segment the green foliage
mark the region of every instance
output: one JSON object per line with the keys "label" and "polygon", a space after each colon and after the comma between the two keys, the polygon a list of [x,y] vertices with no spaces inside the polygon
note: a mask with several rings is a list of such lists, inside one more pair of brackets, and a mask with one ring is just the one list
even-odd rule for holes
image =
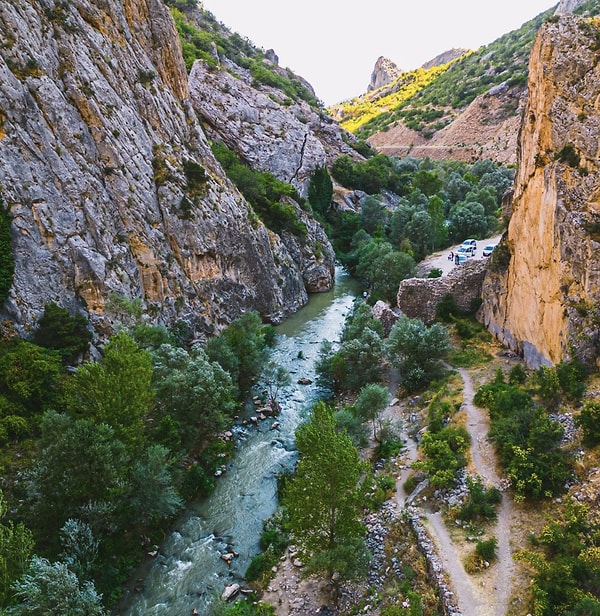
{"label": "green foliage", "polygon": [[428,327],[420,320],[403,317],[394,324],[386,342],[386,352],[390,362],[400,370],[400,383],[408,391],[414,391],[423,387],[442,374],[443,370],[442,360],[450,350],[450,343],[447,330],[440,323],[435,323]]}
{"label": "green foliage", "polygon": [[300,219],[298,213],[293,205],[285,202],[286,197],[300,203],[301,199],[294,188],[290,185],[275,178],[272,174],[265,172],[255,172],[241,162],[235,153],[227,148],[224,144],[214,142],[212,146],[213,152],[223,167],[227,175],[237,187],[267,227],[279,234],[289,232],[299,237],[304,237],[308,234],[306,226]]}
{"label": "green foliage", "polygon": [[424,433],[421,442],[421,450],[425,459],[413,463],[413,468],[424,471],[427,475],[431,485],[437,488],[447,488],[453,485],[457,471],[465,466],[467,462],[466,455],[470,441],[470,436],[466,428],[460,427],[447,426],[434,433],[429,431]]}
{"label": "green foliage", "polygon": [[500,503],[502,499],[502,495],[498,489],[494,487],[486,488],[480,477],[472,478],[467,476],[467,485],[469,492],[468,498],[461,507],[458,517],[464,521],[474,521],[483,519],[488,520],[494,520],[497,516],[496,505]]}
{"label": "green foliage", "polygon": [[124,331],[113,336],[105,346],[101,360],[97,362],[90,362],[80,365],[71,380],[69,407],[72,413],[80,414],[97,422],[104,422],[113,427],[117,436],[132,450],[140,448],[145,441],[145,430],[144,419],[148,414],[153,397],[151,384],[153,371],[152,360],[149,352],[139,348],[135,341]]}
{"label": "green foliage", "polygon": [[[125,494],[127,470],[129,466],[129,457],[123,443],[116,438],[114,430],[106,424],[97,424],[88,419],[76,419],[50,411],[42,418],[40,451],[27,479],[29,504],[33,514],[32,522],[42,527],[45,535],[50,537],[72,516],[102,528],[115,523],[115,507]],[[98,517],[86,509],[90,504],[106,506],[107,515]]]}
{"label": "green foliage", "polygon": [[360,519],[367,485],[365,479],[366,467],[347,434],[336,432],[333,410],[320,401],[313,408],[310,419],[296,429],[296,441],[299,459],[295,475],[285,490],[284,503],[289,514],[289,526],[294,539],[300,549],[304,560],[312,571],[323,571],[330,577],[336,572],[344,579],[352,578],[360,568],[365,550],[363,539],[364,527]]}
{"label": "green foliage", "polygon": [[144,453],[142,458],[134,463],[129,479],[130,487],[130,493],[127,499],[127,503],[134,519],[143,525],[151,525],[169,519],[183,507],[183,502],[174,485],[172,473],[173,462],[170,458],[170,451],[161,445],[152,445]]}
{"label": "green foliage", "polygon": [[572,144],[566,144],[558,153],[556,157],[559,161],[565,163],[571,167],[576,168],[579,166],[580,160],[580,156]]}
{"label": "green foliage", "polygon": [[497,556],[496,550],[497,548],[497,539],[493,537],[487,540],[477,541],[475,549],[476,555],[481,559],[485,561],[490,562],[496,560]]}
{"label": "green foliage", "polygon": [[568,499],[562,514],[548,522],[539,535],[534,538],[534,547],[539,546],[542,551],[525,550],[516,554],[517,559],[527,562],[534,571],[532,586],[533,602],[533,612],[541,616],[552,616],[556,614],[575,615],[594,615],[600,613],[600,560],[598,556],[597,538],[599,530],[597,520],[591,515],[587,506]]}
{"label": "green foliage", "polygon": [[235,408],[235,388],[230,376],[217,361],[210,361],[206,352],[196,344],[189,352],[182,348],[164,344],[152,353],[153,363],[153,384],[155,393],[153,413],[158,424],[156,436],[166,445],[174,449],[182,447],[188,452],[200,448],[218,432],[226,427],[231,419]]}
{"label": "green foliage", "polygon": [[585,403],[580,413],[575,418],[576,424],[582,429],[584,440],[589,444],[594,445],[600,442],[600,402],[590,401]]}
{"label": "green foliage", "polygon": [[11,218],[8,208],[5,204],[0,193],[0,305],[2,305],[7,298],[13,282],[14,270],[14,257],[12,247]]}
{"label": "green foliage", "polygon": [[557,408],[563,396],[574,403],[578,403],[585,392],[586,387],[585,382],[587,371],[584,365],[578,359],[567,361],[562,361],[555,366],[543,366],[539,368],[535,374],[535,380],[537,384],[537,393],[545,404],[552,409]]}
{"label": "green foliage", "polygon": [[260,374],[267,359],[267,333],[257,312],[247,312],[233,321],[217,336],[210,339],[205,346],[205,350],[209,359],[218,362],[229,375],[238,389],[237,397],[241,399],[249,390]]}
{"label": "green foliage", "polygon": [[377,431],[376,430],[377,420],[380,414],[386,407],[390,398],[388,390],[385,386],[375,383],[369,383],[361,388],[354,404],[354,410],[357,415],[363,422],[370,421],[372,425],[373,433],[373,438],[376,438]]}
{"label": "green foliage", "polygon": [[0,607],[7,606],[11,597],[10,587],[25,570],[33,551],[34,541],[31,531],[21,523],[16,524],[11,520],[5,520],[8,510],[8,505],[4,498],[4,493],[0,490],[0,526]]}
{"label": "green foliage", "polygon": [[101,598],[90,581],[80,582],[75,574],[69,570],[66,564],[59,562],[51,563],[45,559],[34,555],[28,570],[14,585],[15,593],[19,603],[8,610],[11,616],[29,616],[33,614],[62,614],[72,616],[105,616],[106,612],[102,607]]}
{"label": "green foliage", "polygon": [[560,445],[563,435],[562,425],[549,418],[544,410],[536,405],[530,393],[513,384],[506,384],[503,380],[498,379],[479,388],[474,398],[474,403],[489,408],[491,424],[489,436],[496,447],[505,470],[511,481],[517,501],[528,497],[535,498],[561,493],[564,489],[565,483],[571,471],[571,462],[567,454],[561,450]]}
{"label": "green foliage", "polygon": [[63,368],[60,356],[57,351],[45,349],[24,340],[16,340],[4,343],[0,349],[0,396],[6,401],[7,415],[18,415],[29,418],[33,418],[42,414],[45,410],[54,406],[60,393],[64,376]]}
{"label": "green foliage", "polygon": [[86,354],[93,336],[89,328],[87,319],[81,314],[77,313],[73,316],[65,309],[54,303],[50,303],[45,306],[44,312],[38,321],[33,337],[33,342],[42,347],[57,350],[65,364],[73,363]]}
{"label": "green foliage", "polygon": [[333,197],[333,185],[328,171],[326,167],[318,167],[311,176],[308,188],[308,200],[314,212],[323,217],[326,215],[332,203]]}

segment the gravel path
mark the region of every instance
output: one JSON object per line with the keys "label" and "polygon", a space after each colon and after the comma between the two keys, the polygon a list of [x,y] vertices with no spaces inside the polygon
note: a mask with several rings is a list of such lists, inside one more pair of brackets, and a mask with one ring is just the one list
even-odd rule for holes
{"label": "gravel path", "polygon": [[[429,513],[425,525],[436,546],[439,557],[449,578],[450,586],[454,591],[459,609],[466,616],[504,616],[507,611],[510,599],[515,566],[510,545],[512,506],[508,497],[505,495],[498,509],[498,518],[492,533],[498,540],[497,559],[485,576],[471,575],[466,573],[459,557],[460,551],[453,541],[440,513]],[[472,437],[471,450],[472,471],[480,476],[486,485],[500,486],[500,478],[496,472],[494,451],[487,438],[488,422],[486,414],[473,404],[474,388],[469,372],[463,369],[458,369],[464,384],[463,395],[463,407],[467,415],[467,427]]]}

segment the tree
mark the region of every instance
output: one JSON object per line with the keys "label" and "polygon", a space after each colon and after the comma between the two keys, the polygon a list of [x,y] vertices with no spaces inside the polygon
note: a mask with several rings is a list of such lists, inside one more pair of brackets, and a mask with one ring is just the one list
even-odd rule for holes
{"label": "tree", "polygon": [[284,503],[289,514],[291,531],[309,570],[325,572],[331,579],[335,572],[346,578],[354,577],[364,560],[365,548],[363,540],[364,526],[360,520],[367,486],[366,475],[366,464],[361,461],[358,451],[347,434],[336,432],[333,410],[320,401],[313,408],[310,419],[296,430],[296,441],[299,459],[295,474],[285,490]]}
{"label": "tree", "polygon": [[183,444],[185,448],[191,449],[200,446],[209,437],[225,427],[235,408],[235,389],[230,376],[217,361],[210,361],[204,349],[197,345],[188,353],[185,349],[165,344],[153,353],[154,363],[155,413],[159,431],[170,424],[174,433],[167,441],[174,447]]}
{"label": "tree", "polygon": [[13,282],[14,270],[14,257],[12,249],[11,219],[8,207],[5,206],[2,196],[0,194],[0,305],[2,305],[7,298]]}
{"label": "tree", "polygon": [[10,616],[29,616],[33,614],[59,614],[67,616],[105,616],[106,613],[102,606],[101,597],[96,591],[92,582],[88,581],[81,584],[75,573],[71,572],[65,563],[58,562],[52,563],[42,557],[34,556],[27,572],[14,584],[15,594],[20,603],[12,607],[8,612]]}
{"label": "tree", "polygon": [[[15,525],[11,519],[0,524],[0,606],[6,605],[9,598],[11,585],[25,570],[34,547],[34,540],[31,531],[21,523]],[[4,520],[9,509],[4,497],[3,493],[0,489],[0,519]]]}
{"label": "tree", "polygon": [[45,306],[44,312],[38,321],[36,330],[33,337],[33,343],[46,348],[57,350],[65,364],[74,363],[87,352],[93,336],[91,331],[88,327],[88,321],[82,314],[78,313],[73,316],[65,309],[54,303],[50,303]]}
{"label": "tree", "polygon": [[38,415],[52,406],[61,387],[61,380],[64,374],[60,356],[56,351],[45,349],[24,340],[9,343],[4,349],[0,359],[0,393],[9,401],[13,414],[28,416]]}
{"label": "tree", "polygon": [[389,214],[380,196],[373,195],[365,197],[361,202],[360,216],[362,228],[370,235],[375,236],[382,236],[388,222]]}
{"label": "tree", "polygon": [[450,342],[447,330],[442,324],[435,323],[429,327],[421,320],[403,317],[393,325],[386,343],[386,352],[391,363],[400,370],[401,383],[407,390],[412,391],[422,387],[441,374],[443,367],[441,360],[446,356],[450,349]]}
{"label": "tree", "polygon": [[287,386],[291,383],[291,377],[288,371],[283,367],[270,360],[264,366],[262,374],[262,380],[267,388],[269,396],[269,403],[273,412],[279,412],[280,408],[277,398],[280,388]]}
{"label": "tree", "polygon": [[174,486],[171,470],[172,463],[169,459],[169,450],[161,445],[152,445],[146,451],[144,457],[135,464],[131,472],[130,482],[131,490],[127,501],[132,513],[132,518],[144,525],[148,525],[165,520],[177,513],[183,506],[183,501],[178,494]]}
{"label": "tree", "polygon": [[135,341],[124,331],[112,337],[104,349],[103,356],[99,362],[89,362],[78,367],[73,377],[70,403],[72,411],[93,419],[95,422],[108,424],[114,428],[116,436],[134,451],[142,447],[144,440],[144,418],[148,415],[153,391],[151,386],[153,369],[151,356],[147,351],[140,349]]}
{"label": "tree", "polygon": [[386,387],[375,383],[371,383],[362,387],[356,400],[354,406],[355,411],[362,421],[371,421],[373,430],[373,438],[376,438],[376,421],[379,415],[387,406],[389,399],[389,393]]}
{"label": "tree", "polygon": [[267,351],[264,328],[258,312],[248,312],[233,321],[223,330],[219,336],[209,339],[205,347],[206,353],[211,361],[216,361],[227,371],[238,388],[240,397],[245,395],[258,377],[267,358]]}
{"label": "tree", "polygon": [[333,196],[333,185],[326,167],[317,167],[313,173],[310,179],[308,190],[308,200],[314,211],[322,216],[325,216],[332,202]]}
{"label": "tree", "polygon": [[110,526],[114,521],[114,511],[122,501],[129,462],[125,447],[116,437],[113,428],[105,424],[98,424],[88,419],[74,419],[64,414],[49,411],[42,417],[40,450],[36,461],[28,477],[28,492],[35,519],[49,535],[61,528],[67,519],[75,517],[94,525],[95,520],[86,519],[86,507],[93,504],[107,503],[110,517],[101,522]]}

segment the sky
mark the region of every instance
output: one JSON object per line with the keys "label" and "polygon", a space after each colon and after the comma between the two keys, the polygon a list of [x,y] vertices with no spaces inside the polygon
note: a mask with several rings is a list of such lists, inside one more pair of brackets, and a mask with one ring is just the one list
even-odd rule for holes
{"label": "sky", "polygon": [[220,22],[264,50],[273,49],[279,58],[279,66],[288,68],[311,84],[320,100],[327,106],[352,98],[366,92],[375,63],[380,56],[388,57],[402,70],[413,70],[450,48],[477,49],[518,28],[527,21],[558,4],[549,0],[505,0],[501,1],[468,0],[372,0],[356,3],[345,0],[302,0],[292,3],[280,0],[203,0],[202,5]]}

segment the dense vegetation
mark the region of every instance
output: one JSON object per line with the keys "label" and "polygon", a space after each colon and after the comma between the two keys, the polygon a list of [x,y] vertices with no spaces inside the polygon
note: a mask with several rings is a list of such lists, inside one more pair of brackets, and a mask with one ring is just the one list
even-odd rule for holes
{"label": "dense vegetation", "polygon": [[10,224],[10,215],[0,194],[0,304],[6,300],[12,284],[14,271],[14,259],[12,250]]}
{"label": "dense vegetation", "polygon": [[[245,314],[204,345],[184,345],[178,332],[145,325],[134,315],[135,302],[113,302],[122,307],[131,304],[131,325],[110,336],[97,360],[81,360],[87,353],[92,336],[84,318],[49,303],[30,342],[15,337],[0,344],[0,437],[3,447],[3,491],[0,497],[0,608],[11,606],[10,614],[29,614],[33,605],[44,613],[100,614],[118,598],[121,586],[150,545],[159,542],[164,528],[189,498],[210,494],[214,486],[215,473],[232,450],[232,443],[222,436],[265,364],[272,333],[255,312]],[[16,513],[7,519],[8,503],[21,503]],[[145,545],[139,544],[139,536],[147,537]],[[75,368],[66,367],[74,361],[80,361]]]}
{"label": "dense vegetation", "polygon": [[470,164],[453,160],[435,161],[408,157],[400,159],[376,154],[363,162],[355,162],[348,156],[341,156],[333,164],[331,174],[335,180],[347,188],[366,192],[356,211],[335,209],[331,205],[331,187],[324,181],[322,169],[315,173],[309,187],[309,201],[316,216],[320,219],[333,243],[337,256],[349,271],[367,283],[370,293],[370,303],[382,298],[393,304],[400,280],[414,275],[416,263],[429,254],[470,237],[486,238],[500,229],[500,208],[503,195],[512,184],[514,171],[487,159]]}

